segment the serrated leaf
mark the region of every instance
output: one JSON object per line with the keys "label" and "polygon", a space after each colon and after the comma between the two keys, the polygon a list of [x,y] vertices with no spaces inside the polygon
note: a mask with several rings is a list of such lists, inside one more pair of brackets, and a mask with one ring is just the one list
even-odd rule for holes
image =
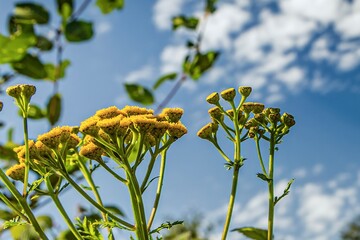
{"label": "serrated leaf", "polygon": [[44,24],[48,23],[49,19],[50,16],[48,11],[42,6],[38,4],[26,2],[22,3],[17,3],[14,10],[14,16],[16,20],[22,23],[31,24]]}
{"label": "serrated leaf", "polygon": [[60,66],[55,66],[54,64],[50,63],[45,64],[45,68],[47,73],[47,75],[46,79],[53,81],[55,81],[61,79],[65,77],[65,73],[67,68],[71,64],[69,60],[65,60],[61,62]]}
{"label": "serrated leaf", "polygon": [[283,194],[279,197],[275,197],[274,204],[275,205],[283,198],[289,194],[290,192],[290,188],[295,179],[291,179],[288,183],[286,188],[284,189]]}
{"label": "serrated leaf", "polygon": [[88,40],[92,38],[93,34],[93,24],[90,22],[81,21],[76,20],[78,21],[73,21],[67,24],[65,28],[65,38],[70,42],[79,42]]}
{"label": "serrated leaf", "polygon": [[187,74],[194,80],[198,80],[202,75],[204,73],[210,68],[212,67],[216,60],[219,55],[219,52],[214,51],[210,51],[204,54],[203,54],[199,52],[195,55],[193,59],[191,61],[189,56],[185,58],[185,60],[183,64],[183,71]]}
{"label": "serrated leaf", "polygon": [[154,85],[153,88],[155,90],[162,84],[166,81],[171,81],[175,79],[176,79],[177,75],[177,73],[172,73],[164,75],[157,80]]}
{"label": "serrated leaf", "polygon": [[270,179],[266,176],[266,175],[261,173],[257,173],[257,177],[267,182],[270,182],[272,180]]}
{"label": "serrated leaf", "polygon": [[187,17],[183,15],[179,15],[181,16],[177,16],[172,19],[172,26],[173,30],[175,30],[181,27],[184,27],[188,29],[192,29],[192,30],[196,29],[199,22],[199,19],[195,17]]}
{"label": "serrated leaf", "polygon": [[250,227],[245,227],[241,228],[238,228],[231,231],[235,231],[241,233],[245,236],[250,239],[259,240],[267,240],[267,230],[262,229],[258,228]]}
{"label": "serrated leaf", "polygon": [[15,61],[19,61],[28,53],[26,53],[28,48],[32,46],[36,43],[36,38],[34,37],[25,37],[21,36],[19,37],[13,36],[9,38],[4,36],[0,34],[0,64],[15,62]]}
{"label": "serrated leaf", "polygon": [[18,61],[11,64],[12,68],[18,73],[34,79],[43,79],[45,78],[47,74],[45,68],[45,67],[38,57],[30,55],[31,54],[26,54],[22,59]]}
{"label": "serrated leaf", "polygon": [[53,126],[59,120],[61,113],[62,103],[61,96],[58,92],[57,94],[54,94],[49,100],[47,106],[47,116],[49,123]]}
{"label": "serrated leaf", "polygon": [[114,10],[120,10],[123,8],[124,4],[124,0],[97,0],[96,3],[96,4],[99,8],[103,14],[107,14],[113,11]]}
{"label": "serrated leaf", "polygon": [[126,91],[131,99],[136,102],[140,103],[144,105],[149,105],[154,103],[154,98],[152,92],[146,88],[138,84],[124,84],[125,86]]}
{"label": "serrated leaf", "polygon": [[35,47],[41,50],[42,51],[49,51],[53,48],[53,44],[50,40],[43,36],[37,36],[37,41]]}

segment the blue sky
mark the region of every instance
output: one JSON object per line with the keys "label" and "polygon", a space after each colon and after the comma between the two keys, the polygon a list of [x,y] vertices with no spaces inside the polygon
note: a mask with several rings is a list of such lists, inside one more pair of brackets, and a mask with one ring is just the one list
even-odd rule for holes
{"label": "blue sky", "polygon": [[[215,66],[197,82],[187,81],[170,103],[169,107],[184,107],[185,113],[183,121],[189,131],[186,136],[174,144],[170,152],[163,197],[161,201],[158,222],[169,216],[173,218],[182,218],[195,211],[203,214],[204,222],[216,223],[224,218],[230,189],[231,173],[222,166],[224,162],[210,143],[197,138],[196,133],[201,126],[208,122],[206,96],[212,92],[248,84],[254,88],[251,100],[265,102],[267,106],[276,106],[295,116],[297,124],[280,147],[276,163],[277,192],[281,193],[289,179],[296,178],[289,196],[279,203],[275,222],[277,239],[338,239],[342,227],[360,212],[360,156],[359,152],[360,92],[360,0],[278,0],[239,1],[219,1],[218,10],[207,20],[201,50],[221,50],[221,56]],[[192,33],[182,30],[172,33],[171,28],[171,17],[181,13],[201,16],[202,1],[176,0],[159,0],[155,1],[127,1],[123,11],[104,16],[94,7],[88,8],[82,18],[95,20],[95,39],[85,43],[64,45],[64,58],[69,58],[72,63],[65,78],[59,85],[65,100],[61,124],[76,125],[100,108],[115,105],[121,107],[132,103],[127,97],[123,87],[123,82],[136,82],[150,87],[161,74],[181,71],[181,64],[186,52],[185,41],[194,37]],[[265,184],[255,177],[260,170],[253,143],[249,142],[244,146],[243,155],[249,159],[241,170],[236,208],[231,228],[253,225],[259,227],[266,226],[267,205]],[[124,203],[126,208],[127,197],[123,191],[114,192],[115,185],[109,184],[106,175],[99,173],[99,185],[103,184],[102,190],[108,202]],[[10,98],[1,95],[6,107],[1,114],[2,119],[13,122],[10,126],[21,127]],[[6,16],[11,10],[14,1],[1,1],[0,6],[0,33],[6,33]],[[51,83],[39,83],[34,102],[40,103],[50,95]],[[30,135],[34,138],[49,128],[44,123],[32,122]],[[172,87],[172,83],[166,83],[156,93],[158,103]],[[76,193],[70,193],[63,196],[70,209],[76,209],[71,203],[78,201]],[[216,229],[212,239],[219,239],[218,235],[221,229]],[[52,29],[42,29],[49,36],[53,35]],[[238,239],[238,235],[230,234],[229,239]],[[230,151],[231,147],[224,141],[223,146]],[[44,58],[52,61],[55,56],[49,55]],[[18,77],[17,82],[29,82]],[[53,4],[47,4],[49,8],[54,9]],[[152,195],[145,197],[150,202]],[[58,20],[52,19],[54,26]]]}

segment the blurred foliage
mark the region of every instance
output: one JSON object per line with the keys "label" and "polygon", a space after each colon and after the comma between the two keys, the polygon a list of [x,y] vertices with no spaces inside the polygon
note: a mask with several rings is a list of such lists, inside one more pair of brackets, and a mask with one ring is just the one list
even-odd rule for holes
{"label": "blurred foliage", "polygon": [[348,224],[343,232],[342,231],[341,238],[343,240],[359,240],[360,238],[360,216],[358,216],[358,217]]}

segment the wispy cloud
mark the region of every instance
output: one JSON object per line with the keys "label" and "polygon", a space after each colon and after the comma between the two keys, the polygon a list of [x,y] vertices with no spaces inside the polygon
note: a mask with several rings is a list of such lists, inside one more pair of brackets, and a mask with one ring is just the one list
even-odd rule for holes
{"label": "wispy cloud", "polygon": [[154,73],[154,68],[148,65],[144,65],[144,66],[138,69],[128,73],[124,78],[125,82],[130,83],[135,83],[141,81],[145,81],[149,80],[153,77]]}
{"label": "wispy cloud", "polygon": [[96,22],[95,28],[96,26],[96,34],[100,35],[105,34],[111,31],[112,27],[112,24],[111,26],[110,22],[105,21],[101,21],[97,23]]}
{"label": "wispy cloud", "polygon": [[162,30],[166,30],[171,28],[171,18],[178,14],[181,13],[182,7],[185,2],[185,0],[171,0],[173,1],[165,0],[157,0],[154,7],[153,12],[154,12],[153,16],[153,20],[157,28]]}

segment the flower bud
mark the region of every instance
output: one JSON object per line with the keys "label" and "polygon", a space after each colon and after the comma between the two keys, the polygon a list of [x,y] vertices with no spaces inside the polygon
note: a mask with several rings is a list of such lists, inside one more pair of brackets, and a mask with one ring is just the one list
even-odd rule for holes
{"label": "flower bud", "polygon": [[164,108],[162,111],[161,115],[166,117],[164,118],[169,122],[175,123],[179,121],[182,116],[184,112],[184,110],[180,108]]}
{"label": "flower bud", "polygon": [[219,101],[219,94],[216,92],[215,92],[211,93],[211,94],[207,96],[206,101],[211,104],[217,104]]}
{"label": "flower bud", "polygon": [[203,139],[211,139],[212,137],[212,135],[214,132],[215,134],[218,129],[218,124],[214,123],[209,123],[204,126],[198,131],[197,136]]}
{"label": "flower bud", "polygon": [[214,107],[210,109],[209,108],[208,112],[211,117],[212,118],[216,120],[221,122],[221,120],[222,122],[224,117],[222,112],[220,108],[218,107]]}
{"label": "flower bud", "polygon": [[102,155],[104,151],[98,146],[95,144],[91,142],[90,143],[83,146],[82,147],[80,151],[80,155],[85,157],[91,159],[99,161],[101,161],[101,155]]}
{"label": "flower bud", "polygon": [[251,127],[249,130],[248,134],[250,138],[254,138],[258,132],[258,128],[256,125],[255,127]]}
{"label": "flower bud", "polygon": [[230,102],[233,101],[236,95],[236,92],[234,88],[231,88],[227,89],[221,92],[221,97],[225,100]]}
{"label": "flower bud", "polygon": [[279,114],[280,112],[280,108],[269,108],[271,114]]}
{"label": "flower bud", "polygon": [[291,114],[285,113],[281,116],[281,122],[285,124],[286,126],[290,128],[291,127],[294,125],[295,125],[295,121],[293,116]]}
{"label": "flower bud", "polygon": [[30,98],[34,95],[36,91],[36,87],[32,85],[26,84],[21,84],[17,85],[8,87],[6,91],[8,95],[14,98],[18,98],[22,96],[24,96],[29,102],[30,100]]}
{"label": "flower bud", "polygon": [[258,113],[254,115],[255,120],[256,120],[261,123],[266,124],[266,119],[264,114],[262,113]]}
{"label": "flower bud", "polygon": [[280,113],[270,113],[269,116],[268,116],[271,122],[274,123],[278,122],[280,119],[281,118]]}
{"label": "flower bud", "polygon": [[255,119],[251,118],[253,119],[249,119],[245,124],[244,127],[247,129],[249,129],[253,127],[257,127],[258,125],[258,124]]}
{"label": "flower bud", "polygon": [[6,171],[6,175],[13,179],[18,181],[22,181],[24,180],[25,170],[25,165],[24,163],[20,163],[20,164],[15,165],[11,167]]}
{"label": "flower bud", "polygon": [[168,131],[169,135],[177,139],[181,137],[188,132],[186,128],[182,123],[178,122],[179,123],[170,123],[169,126]]}
{"label": "flower bud", "polygon": [[238,89],[239,93],[244,97],[248,97],[251,93],[252,92],[252,88],[248,86],[240,86]]}
{"label": "flower bud", "polygon": [[264,104],[260,103],[253,103],[253,108],[252,112],[255,114],[260,113],[264,110]]}
{"label": "flower bud", "polygon": [[125,115],[125,113],[117,108],[116,106],[112,106],[110,107],[98,110],[95,114],[95,116],[99,117],[101,119],[109,119],[115,117],[119,115]]}
{"label": "flower bud", "polygon": [[254,103],[252,102],[246,102],[242,104],[241,109],[243,112],[249,114],[252,110],[253,112],[254,107]]}

